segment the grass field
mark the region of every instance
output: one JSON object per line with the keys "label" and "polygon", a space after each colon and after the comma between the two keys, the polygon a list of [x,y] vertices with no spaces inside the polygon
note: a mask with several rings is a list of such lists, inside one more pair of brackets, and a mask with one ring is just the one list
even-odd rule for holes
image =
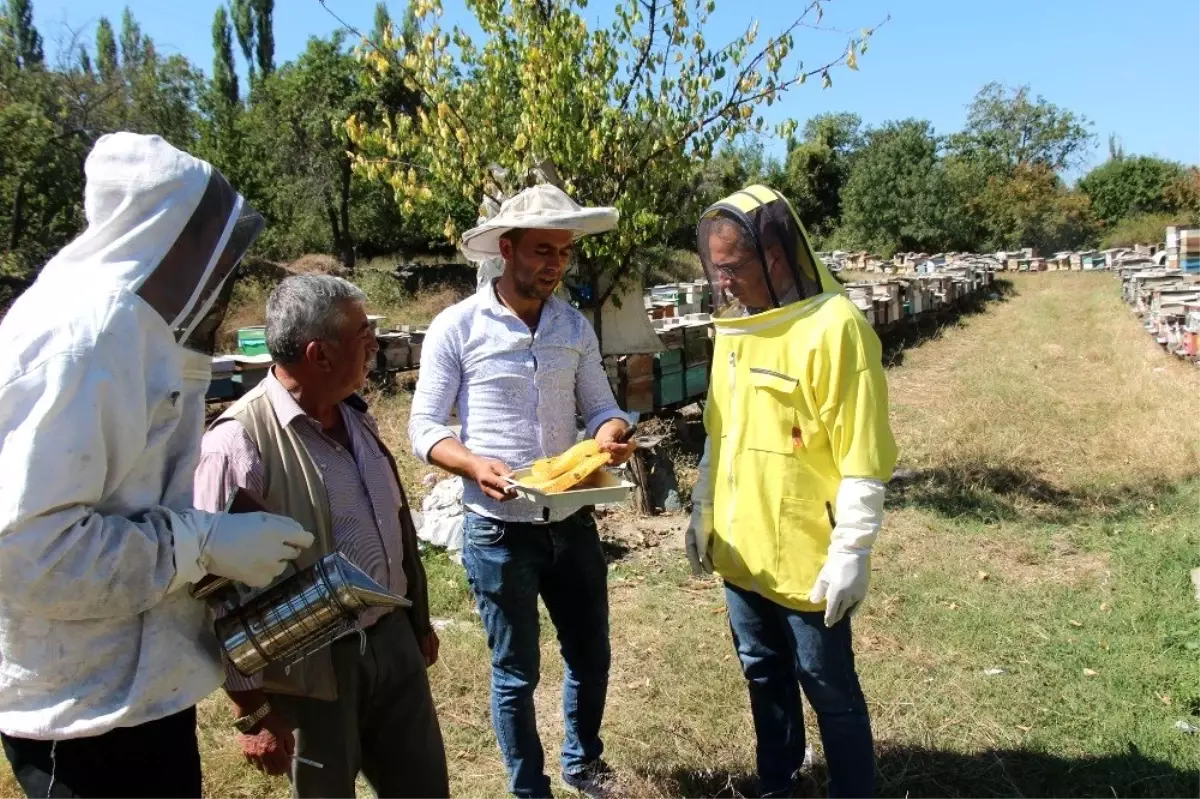
{"label": "grass field", "polygon": [[[1179,720],[1200,724],[1198,607],[1188,573],[1200,561],[1200,433],[1195,425],[1200,374],[1155,348],[1120,301],[1118,283],[1108,274],[1020,275],[1002,300],[918,345],[890,354],[891,414],[903,456],[874,563],[872,593],[856,619],[857,652],[876,732],[882,795],[968,796],[1197,796],[1198,738],[1175,728]],[[718,582],[690,578],[678,541],[614,558],[610,572],[614,661],[604,733],[608,759],[619,772],[618,793],[630,796],[728,796],[749,789],[754,746],[745,690],[733,653]],[[506,782],[488,717],[488,652],[460,568],[438,554],[426,557],[437,617],[447,620],[440,663],[431,670],[456,796],[503,796]],[[284,796],[287,784],[260,777],[240,763],[222,700],[213,697],[201,706],[206,792],[210,796]],[[543,680],[537,696],[542,737],[552,767],[561,738],[559,657],[549,623],[543,626]],[[401,449],[406,398],[401,392],[378,404],[384,433]],[[819,748],[810,791],[823,792]],[[15,795],[15,784],[4,774],[0,794]]]}

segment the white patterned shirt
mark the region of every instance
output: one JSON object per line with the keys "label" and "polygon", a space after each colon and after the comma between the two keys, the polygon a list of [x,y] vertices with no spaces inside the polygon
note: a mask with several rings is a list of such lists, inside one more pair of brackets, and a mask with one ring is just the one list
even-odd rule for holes
{"label": "white patterned shirt", "polygon": [[[629,420],[616,403],[602,363],[597,337],[589,322],[573,306],[554,296],[546,301],[535,333],[497,298],[492,281],[487,283],[473,296],[443,311],[432,323],[424,341],[419,378],[411,409],[409,433],[415,455],[427,462],[434,445],[455,435],[446,425],[455,404],[461,421],[461,443],[476,455],[501,460],[513,471],[528,466],[536,459],[558,455],[578,441],[577,414],[589,436],[594,436],[600,426],[611,419]],[[500,521],[519,522],[560,521],[571,513],[566,509],[544,517],[542,509],[520,497],[503,503],[489,499],[473,481],[464,480],[464,506],[469,510]]]}

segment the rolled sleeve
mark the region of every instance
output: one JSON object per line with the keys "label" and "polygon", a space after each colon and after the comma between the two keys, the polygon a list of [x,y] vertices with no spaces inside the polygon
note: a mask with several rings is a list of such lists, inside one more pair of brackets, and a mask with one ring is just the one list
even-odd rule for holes
{"label": "rolled sleeve", "polygon": [[421,367],[411,407],[408,431],[413,452],[422,462],[429,463],[429,452],[440,442],[448,438],[457,438],[446,424],[459,392],[462,379],[462,369],[457,347],[448,328],[438,323],[440,318],[430,327],[423,345]]}
{"label": "rolled sleeve", "polygon": [[613,394],[602,360],[598,340],[593,329],[588,325],[584,325],[582,346],[583,350],[579,362],[576,383],[576,392],[577,404],[589,436],[594,437],[601,426],[610,420],[619,419],[631,425],[630,417],[621,410]]}

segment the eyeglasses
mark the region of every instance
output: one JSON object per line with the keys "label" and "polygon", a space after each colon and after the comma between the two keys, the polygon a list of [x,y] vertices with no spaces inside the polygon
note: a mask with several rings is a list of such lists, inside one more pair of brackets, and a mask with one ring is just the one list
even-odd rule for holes
{"label": "eyeglasses", "polygon": [[725,277],[732,279],[737,277],[747,265],[758,262],[757,256],[751,255],[741,261],[731,265],[727,264],[713,264],[712,267],[720,274]]}

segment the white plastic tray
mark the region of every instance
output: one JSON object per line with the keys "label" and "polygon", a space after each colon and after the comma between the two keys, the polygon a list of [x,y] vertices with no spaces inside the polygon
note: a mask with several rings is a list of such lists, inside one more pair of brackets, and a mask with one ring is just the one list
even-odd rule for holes
{"label": "white plastic tray", "polygon": [[554,494],[548,494],[523,485],[517,482],[530,474],[530,469],[525,469],[514,472],[508,480],[518,495],[541,507],[552,509],[572,509],[592,505],[612,504],[626,501],[634,487],[633,484],[621,479],[605,468],[601,468],[575,487],[566,491]]}

